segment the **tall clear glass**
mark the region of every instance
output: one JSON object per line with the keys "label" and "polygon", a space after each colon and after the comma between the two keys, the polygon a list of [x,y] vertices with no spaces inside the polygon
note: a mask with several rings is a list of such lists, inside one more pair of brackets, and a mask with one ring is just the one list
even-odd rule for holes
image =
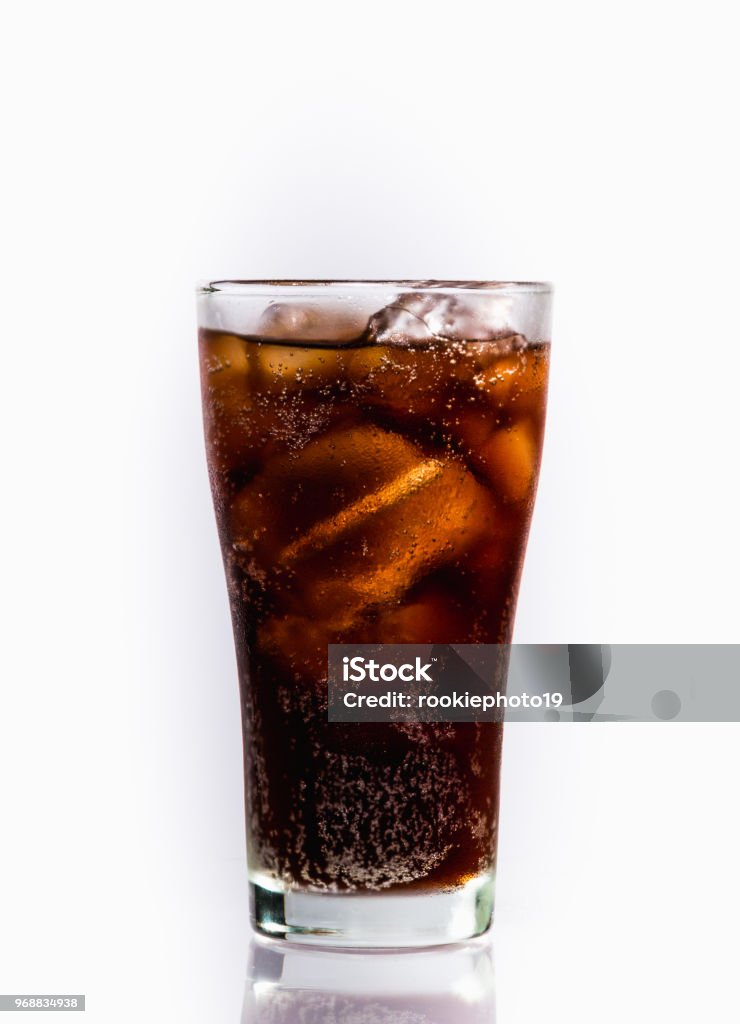
{"label": "tall clear glass", "polygon": [[242,700],[247,845],[252,921],[260,932],[303,942],[364,947],[416,946],[461,940],[485,932],[492,916],[502,733],[499,722],[330,723],[327,718],[327,645],[331,643],[509,643],[542,450],[549,358],[551,288],[544,284],[484,282],[218,281],[199,289],[200,362],[208,466],[232,612]]}

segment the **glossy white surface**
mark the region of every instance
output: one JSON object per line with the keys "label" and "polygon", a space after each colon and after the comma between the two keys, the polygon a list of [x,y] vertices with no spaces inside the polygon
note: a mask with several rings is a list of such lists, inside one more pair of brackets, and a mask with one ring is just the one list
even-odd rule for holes
{"label": "glossy white surface", "polygon": [[254,940],[250,943],[248,973],[241,1024],[293,1024],[297,1021],[355,1022],[362,1024],[492,1024],[495,1019],[495,983],[491,943],[469,943],[431,952],[381,953],[370,954],[309,951],[287,946],[278,947]]}
{"label": "glossy white surface", "polygon": [[[664,0],[483,2],[245,4],[240,0],[42,1],[9,5],[0,35],[0,82],[5,100],[0,197],[3,348],[0,411],[4,495],[0,510],[0,992],[86,992],[86,1024],[239,1024],[248,961],[238,698],[225,591],[204,465],[195,351],[194,281],[215,276],[533,278],[555,281],[553,369],[545,461],[519,607],[517,637],[526,643],[737,642],[739,565],[737,244],[740,228],[735,10],[723,0],[685,6]],[[498,1024],[689,1024],[737,1020],[740,726],[522,725],[507,736],[495,949]]]}

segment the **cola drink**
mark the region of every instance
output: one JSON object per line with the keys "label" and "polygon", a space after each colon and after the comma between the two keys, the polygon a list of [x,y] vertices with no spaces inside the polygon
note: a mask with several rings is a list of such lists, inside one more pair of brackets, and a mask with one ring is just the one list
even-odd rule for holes
{"label": "cola drink", "polygon": [[240,314],[226,329],[207,317],[200,331],[200,365],[209,472],[230,597],[241,689],[248,858],[257,927],[276,934],[297,931],[286,918],[285,894],[403,896],[456,892],[476,879],[491,879],[495,865],[502,725],[495,723],[329,723],[327,719],[327,645],[331,643],[509,643],[542,446],[549,359],[548,338],[526,336],[514,321],[510,290],[399,286],[375,312],[341,303],[320,288],[295,300],[277,285],[260,291],[261,313]]}

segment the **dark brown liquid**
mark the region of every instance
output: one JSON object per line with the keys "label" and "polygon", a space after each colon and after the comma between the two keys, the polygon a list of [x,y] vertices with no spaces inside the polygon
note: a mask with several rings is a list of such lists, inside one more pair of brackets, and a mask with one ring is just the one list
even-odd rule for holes
{"label": "dark brown liquid", "polygon": [[245,752],[247,828],[250,870],[296,886],[334,890],[433,889],[457,886],[494,865],[497,830],[501,726],[493,723],[339,724],[327,722],[327,643],[509,643],[542,443],[549,349],[515,336],[488,342],[432,342],[413,346],[370,344],[336,346],[260,340],[203,329],[200,350],[209,469],[230,594],[241,683]]}

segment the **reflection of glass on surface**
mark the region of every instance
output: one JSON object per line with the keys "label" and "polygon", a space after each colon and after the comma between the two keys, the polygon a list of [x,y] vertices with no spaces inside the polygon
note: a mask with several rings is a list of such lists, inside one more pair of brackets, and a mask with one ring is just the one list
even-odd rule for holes
{"label": "reflection of glass on surface", "polygon": [[367,953],[301,948],[252,938],[249,954],[249,969],[241,1024],[495,1024],[495,995],[491,944],[483,940],[432,950]]}

